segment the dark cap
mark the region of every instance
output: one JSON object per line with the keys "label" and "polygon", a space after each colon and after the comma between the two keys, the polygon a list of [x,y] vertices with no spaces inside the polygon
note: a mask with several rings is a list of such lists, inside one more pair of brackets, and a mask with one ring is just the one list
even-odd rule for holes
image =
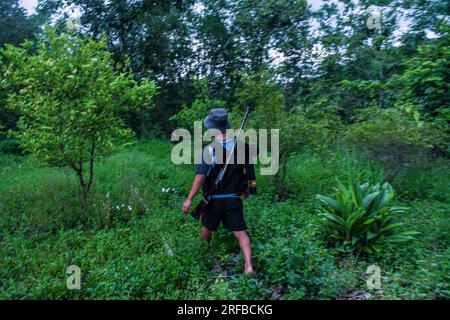
{"label": "dark cap", "polygon": [[221,108],[216,108],[211,110],[209,114],[204,120],[204,124],[207,129],[217,129],[222,131],[231,128],[230,122],[228,121],[228,117],[227,112],[225,109]]}

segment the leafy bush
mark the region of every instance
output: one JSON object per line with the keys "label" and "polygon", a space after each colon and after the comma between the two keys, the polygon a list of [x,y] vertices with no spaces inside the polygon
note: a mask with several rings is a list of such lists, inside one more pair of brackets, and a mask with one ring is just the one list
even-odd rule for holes
{"label": "leafy bush", "polygon": [[206,79],[202,80],[198,80],[195,82],[195,86],[198,93],[196,97],[191,106],[183,105],[183,108],[176,114],[169,118],[174,121],[182,128],[187,129],[192,132],[194,128],[194,121],[202,121],[205,116],[209,113],[210,109],[215,108],[225,108],[225,102],[220,100],[210,98],[208,85]]}
{"label": "leafy bush", "polygon": [[21,155],[23,151],[18,141],[13,139],[5,139],[7,140],[0,141],[0,153],[16,155]]}
{"label": "leafy bush", "polygon": [[430,40],[417,48],[417,54],[405,62],[406,68],[402,74],[394,76],[389,80],[389,85],[392,86],[391,90],[398,92],[398,98],[397,105],[415,107],[422,113],[428,114],[433,117],[440,117],[442,111],[447,108],[450,102],[450,98],[448,94],[448,72],[450,65],[450,51],[449,47],[450,41],[450,26],[445,23],[442,27],[443,36],[439,39]]}
{"label": "leafy bush", "polygon": [[249,224],[249,233],[252,239],[252,247],[254,251],[254,268],[262,272],[264,282],[270,289],[265,294],[265,298],[274,299],[324,299],[334,297],[333,257],[317,238],[317,232],[314,225],[318,218],[313,213],[314,202],[300,203],[289,200],[282,202],[269,202],[261,196],[255,199],[250,199],[246,205],[246,214]]}
{"label": "leafy bush", "polygon": [[346,144],[352,146],[361,152],[365,152],[369,157],[378,161],[383,164],[386,174],[388,178],[395,176],[401,168],[410,163],[417,163],[418,158],[425,159],[428,153],[434,145],[445,148],[446,134],[431,122],[418,121],[411,115],[397,109],[389,109],[367,108],[359,112],[355,119],[357,121],[347,129],[343,139]]}
{"label": "leafy bush", "polygon": [[450,181],[450,169],[449,160],[441,158],[436,159],[424,158],[418,158],[416,162],[407,165],[400,169],[396,176],[391,179],[392,184],[395,189],[400,191],[398,193],[402,199],[407,199],[411,200],[418,199],[433,199],[445,202],[450,202],[450,184],[447,182]]}
{"label": "leafy bush", "polygon": [[341,183],[338,184],[338,189],[334,199],[323,195],[317,195],[317,199],[321,202],[321,207],[319,211],[322,221],[323,228],[328,238],[336,244],[369,252],[379,252],[383,242],[402,242],[412,240],[416,232],[408,231],[403,231],[399,228],[404,224],[396,221],[395,214],[405,213],[406,208],[398,207],[391,207],[390,204],[394,197],[394,191],[389,183],[379,184],[372,186],[368,183],[360,185],[353,180],[348,189]]}
{"label": "leafy bush", "polygon": [[371,182],[379,181],[383,176],[382,169],[372,161],[362,158],[354,151],[342,149],[339,150],[331,149],[326,156],[315,151],[307,149],[294,155],[289,159],[288,166],[289,174],[287,178],[287,186],[290,193],[289,195],[299,201],[308,201],[317,194],[327,194],[333,192],[333,188],[336,178],[341,180],[354,179],[360,179]]}

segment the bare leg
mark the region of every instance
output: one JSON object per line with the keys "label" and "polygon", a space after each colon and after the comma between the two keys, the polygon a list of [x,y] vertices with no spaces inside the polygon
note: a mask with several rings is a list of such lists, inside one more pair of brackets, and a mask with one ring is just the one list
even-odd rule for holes
{"label": "bare leg", "polygon": [[210,243],[212,235],[212,233],[209,229],[204,226],[202,226],[201,232],[201,236],[203,240],[208,241],[206,242]]}
{"label": "bare leg", "polygon": [[244,257],[245,265],[245,273],[249,274],[253,274],[253,270],[251,258],[251,247],[250,240],[248,236],[246,231],[235,231],[234,234],[235,236],[238,240]]}

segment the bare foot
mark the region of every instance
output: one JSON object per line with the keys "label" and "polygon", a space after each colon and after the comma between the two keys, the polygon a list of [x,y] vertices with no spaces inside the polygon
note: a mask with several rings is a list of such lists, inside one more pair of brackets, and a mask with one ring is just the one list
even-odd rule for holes
{"label": "bare foot", "polygon": [[254,273],[253,268],[251,267],[246,267],[245,269],[245,273],[249,275],[255,274]]}

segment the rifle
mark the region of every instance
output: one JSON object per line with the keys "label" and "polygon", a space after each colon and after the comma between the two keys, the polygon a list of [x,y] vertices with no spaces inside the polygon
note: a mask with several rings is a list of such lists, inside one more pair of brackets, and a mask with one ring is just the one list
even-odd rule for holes
{"label": "rifle", "polygon": [[234,144],[232,149],[227,158],[225,164],[220,171],[212,187],[203,194],[202,199],[198,205],[194,209],[191,213],[191,216],[195,219],[200,219],[205,212],[208,204],[211,199],[212,195],[218,190],[219,190],[228,166],[230,161],[234,155],[234,152],[241,133],[249,115],[253,110],[253,106],[248,104],[246,113],[244,117],[237,135],[234,140]]}

